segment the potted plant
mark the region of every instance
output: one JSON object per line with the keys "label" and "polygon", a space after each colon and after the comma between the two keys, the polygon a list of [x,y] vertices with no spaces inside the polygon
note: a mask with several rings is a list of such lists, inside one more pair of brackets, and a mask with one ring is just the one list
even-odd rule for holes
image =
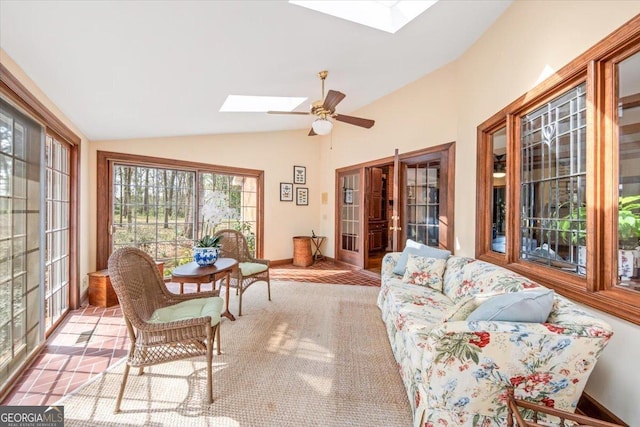
{"label": "potted plant", "polygon": [[[638,255],[628,252],[633,251],[637,254],[639,251],[635,249],[640,245],[640,195],[628,196],[619,198],[618,215],[618,223],[619,271],[620,275],[629,276],[634,276],[634,260]],[[586,264],[579,258],[586,257],[586,207],[579,207],[569,214],[563,217],[558,220],[558,227],[561,231],[561,236],[566,242],[578,247],[579,253],[578,259],[580,265]],[[575,223],[579,224],[577,229],[572,228]]]}
{"label": "potted plant", "polygon": [[196,241],[193,250],[193,257],[195,262],[200,266],[206,266],[213,265],[218,259],[222,236],[216,236],[206,235]]}
{"label": "potted plant", "polygon": [[628,196],[620,198],[619,205],[618,233],[619,245],[620,249],[635,249],[640,243],[640,195]]}

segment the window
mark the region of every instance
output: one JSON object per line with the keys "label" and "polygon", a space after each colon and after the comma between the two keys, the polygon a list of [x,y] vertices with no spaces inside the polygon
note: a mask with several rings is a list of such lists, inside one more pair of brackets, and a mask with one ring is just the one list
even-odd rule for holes
{"label": "window", "polygon": [[239,230],[246,236],[250,249],[255,256],[262,256],[262,171],[234,168],[116,153],[98,152],[98,223],[98,229],[107,232],[98,232],[97,261],[99,268],[106,267],[109,255],[118,248],[124,246],[134,246],[142,249],[156,260],[164,262],[164,271],[168,276],[175,266],[191,261],[194,240],[222,229],[229,228]]}
{"label": "window", "polygon": [[40,193],[41,189],[41,161],[40,156],[44,135],[44,127],[0,98],[0,383],[4,387],[10,377],[42,341],[39,322],[42,305],[40,298],[40,287],[43,271],[41,265],[41,228],[42,222]]}
{"label": "window", "polygon": [[[543,83],[480,125],[478,131],[477,229],[476,256],[520,272],[576,300],[640,325],[640,80],[640,17],[636,17]],[[506,141],[500,142],[504,131]]]}
{"label": "window", "polygon": [[72,254],[77,253],[78,186],[76,182],[78,169],[78,147],[81,139],[71,131],[17,80],[4,65],[0,65],[0,300],[5,304],[0,310],[0,395],[5,393],[9,385],[9,379],[26,366],[25,362],[43,346],[45,336],[52,332],[67,311],[79,306],[78,260]]}
{"label": "window", "polygon": [[586,250],[586,209],[585,205],[586,175],[586,84],[582,83],[547,103],[520,117],[520,207],[520,234],[522,241],[520,248],[520,258],[529,262],[541,263],[553,268],[585,274]]}

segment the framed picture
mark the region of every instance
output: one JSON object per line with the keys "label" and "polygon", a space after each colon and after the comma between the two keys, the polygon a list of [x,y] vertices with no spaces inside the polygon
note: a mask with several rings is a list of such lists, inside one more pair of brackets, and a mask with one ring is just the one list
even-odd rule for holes
{"label": "framed picture", "polygon": [[280,183],[280,201],[293,201],[293,184],[291,183]]}
{"label": "framed picture", "polygon": [[302,166],[294,166],[293,177],[294,184],[306,184],[306,167]]}
{"label": "framed picture", "polygon": [[296,190],[296,205],[308,205],[308,188],[302,187],[297,187]]}
{"label": "framed picture", "polygon": [[345,188],[344,191],[344,203],[347,204],[353,204],[353,190],[348,188]]}

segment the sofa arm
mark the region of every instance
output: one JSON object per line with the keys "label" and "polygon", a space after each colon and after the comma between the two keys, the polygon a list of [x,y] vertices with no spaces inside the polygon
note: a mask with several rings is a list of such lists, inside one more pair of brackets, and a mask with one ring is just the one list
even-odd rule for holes
{"label": "sofa arm", "polygon": [[427,397],[426,407],[482,417],[501,419],[506,415],[506,386],[514,386],[516,398],[537,402],[569,412],[574,411],[589,376],[600,354],[611,336],[611,332],[597,328],[593,330],[579,326],[575,329],[549,324],[498,322],[460,322],[445,323],[429,332],[425,338],[425,348],[422,361],[422,381]]}

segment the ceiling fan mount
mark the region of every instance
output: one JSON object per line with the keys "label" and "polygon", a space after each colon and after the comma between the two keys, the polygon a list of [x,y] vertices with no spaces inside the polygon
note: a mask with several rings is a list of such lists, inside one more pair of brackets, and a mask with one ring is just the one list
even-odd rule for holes
{"label": "ceiling fan mount", "polygon": [[317,117],[312,126],[308,136],[323,134],[327,134],[331,131],[332,127],[331,119],[349,124],[366,128],[371,128],[376,121],[352,116],[343,115],[335,113],[335,107],[347,96],[343,93],[338,91],[329,90],[325,98],[325,91],[324,84],[328,74],[327,70],[318,72],[318,76],[321,80],[322,84],[322,99],[312,103],[309,112],[268,111],[267,113],[272,114],[313,115]]}

